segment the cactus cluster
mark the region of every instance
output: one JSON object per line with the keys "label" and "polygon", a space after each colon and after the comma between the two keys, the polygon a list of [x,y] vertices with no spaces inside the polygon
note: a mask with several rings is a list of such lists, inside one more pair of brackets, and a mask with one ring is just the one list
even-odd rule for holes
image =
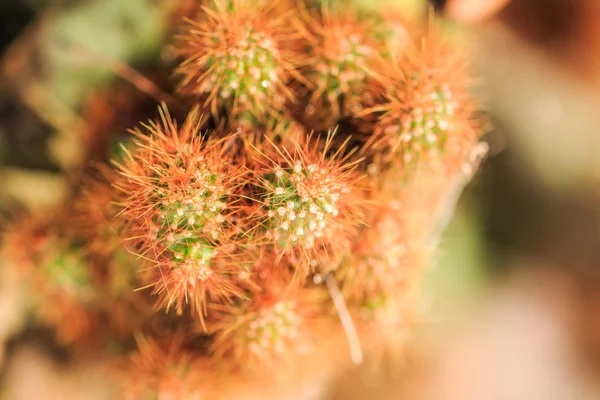
{"label": "cactus cluster", "polygon": [[[309,352],[320,354],[323,336],[347,336],[354,356],[383,344],[373,336],[385,331],[405,332],[419,309],[411,301],[431,250],[431,232],[436,230],[438,214],[457,182],[465,183],[479,151],[480,130],[461,54],[442,40],[442,31],[432,22],[426,32],[406,26],[407,37],[391,38],[399,30],[375,12],[363,13],[350,3],[337,8],[268,0],[198,0],[196,10],[178,25],[167,47],[176,58],[168,67],[177,83],[173,103],[160,105],[158,118],[140,122],[127,138],[118,135],[119,147],[105,145],[93,172],[87,165],[66,206],[51,217],[30,214],[6,230],[2,256],[22,271],[22,282],[34,292],[31,309],[38,322],[55,330],[59,342],[79,355],[100,350],[107,354],[124,398],[219,398],[241,374],[250,381],[260,371],[286,371]],[[89,133],[94,143],[116,139],[96,130]],[[110,131],[110,118],[103,118],[102,131]]]}

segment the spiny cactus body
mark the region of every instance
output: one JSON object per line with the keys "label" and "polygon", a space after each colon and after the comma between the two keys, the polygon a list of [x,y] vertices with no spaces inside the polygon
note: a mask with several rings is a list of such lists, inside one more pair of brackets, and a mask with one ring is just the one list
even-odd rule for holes
{"label": "spiny cactus body", "polygon": [[[345,332],[352,360],[360,363],[363,354],[395,344],[418,318],[419,281],[458,189],[469,179],[482,154],[478,139],[481,133],[461,55],[445,42],[433,24],[425,35],[395,17],[367,14],[345,3],[339,10],[286,3],[269,4],[262,0],[211,0],[197,4],[197,13],[181,23],[169,47],[175,55],[172,74],[179,85],[168,106],[159,107],[159,118],[140,124],[127,139],[103,134],[117,124],[119,109],[98,120],[103,133],[89,128],[85,135],[93,162],[104,165],[97,171],[83,165],[61,218],[9,232],[2,253],[20,267],[40,301],[32,306],[42,323],[56,329],[64,346],[82,347],[79,338],[100,336],[98,347],[114,357],[123,396],[130,399],[221,398],[222,384],[297,371],[305,354],[322,352],[319,339]],[[118,152],[106,143],[113,138],[122,142]],[[344,360],[320,360],[343,367]]]}

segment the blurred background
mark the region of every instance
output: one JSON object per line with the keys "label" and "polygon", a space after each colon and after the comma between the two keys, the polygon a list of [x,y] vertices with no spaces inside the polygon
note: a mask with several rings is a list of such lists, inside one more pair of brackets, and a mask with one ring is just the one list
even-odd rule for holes
{"label": "blurred background", "polygon": [[[480,0],[358,0],[365,7],[396,6],[413,15],[425,14],[430,5],[443,17],[449,31],[470,48],[475,91],[494,127],[485,135],[491,153],[463,195],[423,287],[425,316],[402,365],[377,374],[367,365],[341,378],[331,396],[335,399],[541,399],[600,399],[600,2],[593,0]],[[173,24],[191,3],[148,0],[0,0],[0,211],[6,216],[21,206],[41,210],[60,202],[68,189],[71,168],[79,163],[89,143],[83,133],[91,122],[100,129],[105,122],[124,129],[154,113],[157,94],[149,81],[166,88],[170,83],[158,66],[164,56],[160,51]],[[102,383],[96,367],[65,364],[40,332],[20,334],[19,293],[0,260],[0,344],[0,384],[0,399],[60,399],[101,398]],[[128,96],[136,96],[137,110],[124,108],[122,114],[104,116],[101,105],[107,102],[127,105]]]}

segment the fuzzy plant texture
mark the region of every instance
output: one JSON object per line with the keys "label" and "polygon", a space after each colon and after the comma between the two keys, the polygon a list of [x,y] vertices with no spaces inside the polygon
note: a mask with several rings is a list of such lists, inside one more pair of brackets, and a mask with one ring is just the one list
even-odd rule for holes
{"label": "fuzzy plant texture", "polygon": [[371,353],[398,351],[411,328],[420,319],[419,282],[458,194],[472,175],[486,148],[479,141],[483,125],[471,95],[466,58],[458,46],[448,41],[436,20],[412,21],[395,12],[362,11],[348,2],[326,7],[313,2],[254,0],[196,0],[187,6],[164,50],[163,69],[169,72],[161,87],[171,89],[163,104],[154,104],[155,117],[132,126],[128,136],[114,134],[120,116],[135,115],[141,101],[121,87],[95,97],[88,109],[101,116],[86,134],[95,167],[83,166],[65,207],[41,215],[29,213],[5,231],[2,257],[11,261],[31,299],[28,309],[33,323],[53,329],[57,343],[78,357],[102,354],[114,375],[119,399],[197,399],[250,398],[254,386],[260,398],[283,396],[286,391],[301,394],[302,387],[323,385],[324,378]]}

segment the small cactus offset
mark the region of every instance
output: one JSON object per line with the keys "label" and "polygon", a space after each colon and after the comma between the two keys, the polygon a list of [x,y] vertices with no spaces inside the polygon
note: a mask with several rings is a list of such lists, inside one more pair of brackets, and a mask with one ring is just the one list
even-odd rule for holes
{"label": "small cactus offset", "polygon": [[458,153],[464,158],[464,150],[469,148],[469,143],[475,142],[479,133],[478,124],[474,120],[474,109],[468,94],[469,85],[465,62],[456,51],[433,33],[428,33],[415,48],[408,48],[400,55],[396,56],[382,68],[377,93],[372,105],[363,111],[362,115],[374,114],[377,125],[369,139],[373,146],[381,148],[390,160],[401,159],[406,167],[419,162],[440,164],[439,159]]}
{"label": "small cactus offset", "polygon": [[[32,292],[30,308],[35,322],[56,331],[57,342],[79,356],[104,353],[114,373],[121,399],[190,399],[249,398],[252,386],[261,387],[265,375],[277,377],[267,385],[275,398],[314,381],[323,384],[323,370],[306,365],[329,365],[329,373],[376,351],[393,349],[418,319],[419,280],[457,192],[470,178],[485,148],[479,141],[482,125],[470,94],[464,56],[443,39],[443,31],[433,22],[393,27],[389,16],[361,10],[341,1],[336,7],[309,2],[253,0],[197,0],[189,17],[181,18],[165,48],[173,57],[169,69],[174,86],[168,101],[154,107],[158,115],[148,121],[135,114],[129,135],[114,135],[112,120],[124,120],[108,101],[89,103],[91,116],[99,106],[102,131],[94,128],[85,134],[94,168],[84,165],[66,205],[48,216],[27,215],[7,229],[1,255],[20,271],[21,280]],[[332,350],[333,342],[345,345],[342,357]],[[119,110],[135,110],[136,106],[119,104]],[[120,102],[137,101],[135,96],[122,96]]]}
{"label": "small cactus offset", "polygon": [[299,63],[298,40],[299,33],[293,29],[293,18],[291,14],[277,14],[270,3],[262,1],[232,0],[234,1],[215,1],[199,10],[196,18],[189,19],[181,34],[177,35],[174,46],[175,52],[183,61],[175,70],[175,74],[181,77],[180,91],[196,97],[210,106],[210,110],[215,117],[220,113],[227,113],[233,118],[242,113],[249,113],[254,116],[261,117],[282,111],[285,102],[293,99],[293,94],[287,86],[291,79],[299,74],[296,70]]}
{"label": "small cactus offset", "polygon": [[360,201],[363,195],[359,183],[361,176],[357,173],[355,163],[345,161],[336,154],[325,155],[331,150],[331,135],[322,139],[324,150],[314,151],[320,140],[312,137],[305,138],[305,143],[296,143],[291,150],[276,148],[272,158],[265,157],[265,166],[258,171],[258,178],[262,193],[263,224],[267,241],[275,247],[280,254],[290,257],[296,271],[305,277],[309,271],[318,272],[320,264],[334,263],[347,248],[351,236],[355,234],[357,227],[362,224],[360,217]]}
{"label": "small cactus offset", "polygon": [[208,300],[244,296],[236,282],[241,271],[235,262],[241,255],[235,252],[241,247],[244,218],[240,218],[244,199],[241,192],[248,172],[235,159],[230,142],[236,137],[206,138],[200,135],[200,117],[195,108],[188,116],[182,126],[178,127],[164,109],[160,123],[151,122],[146,127],[147,135],[140,130],[133,132],[138,139],[131,145],[132,152],[124,148],[124,160],[117,164],[118,177],[114,178],[114,185],[118,192],[120,217],[123,221],[122,235],[130,250],[150,263],[141,274],[143,283],[154,288],[158,303],[166,310],[173,308],[179,313],[188,308],[202,318],[206,313]]}
{"label": "small cactus offset", "polygon": [[333,12],[324,7],[320,15],[313,17],[309,17],[308,30],[313,34],[309,36],[310,50],[310,62],[304,69],[307,79],[310,83],[311,93],[309,104],[309,111],[326,113],[333,118],[349,115],[361,107],[360,99],[369,74],[377,57],[377,47],[380,47],[374,34],[374,27],[375,21],[361,20],[349,10]]}

